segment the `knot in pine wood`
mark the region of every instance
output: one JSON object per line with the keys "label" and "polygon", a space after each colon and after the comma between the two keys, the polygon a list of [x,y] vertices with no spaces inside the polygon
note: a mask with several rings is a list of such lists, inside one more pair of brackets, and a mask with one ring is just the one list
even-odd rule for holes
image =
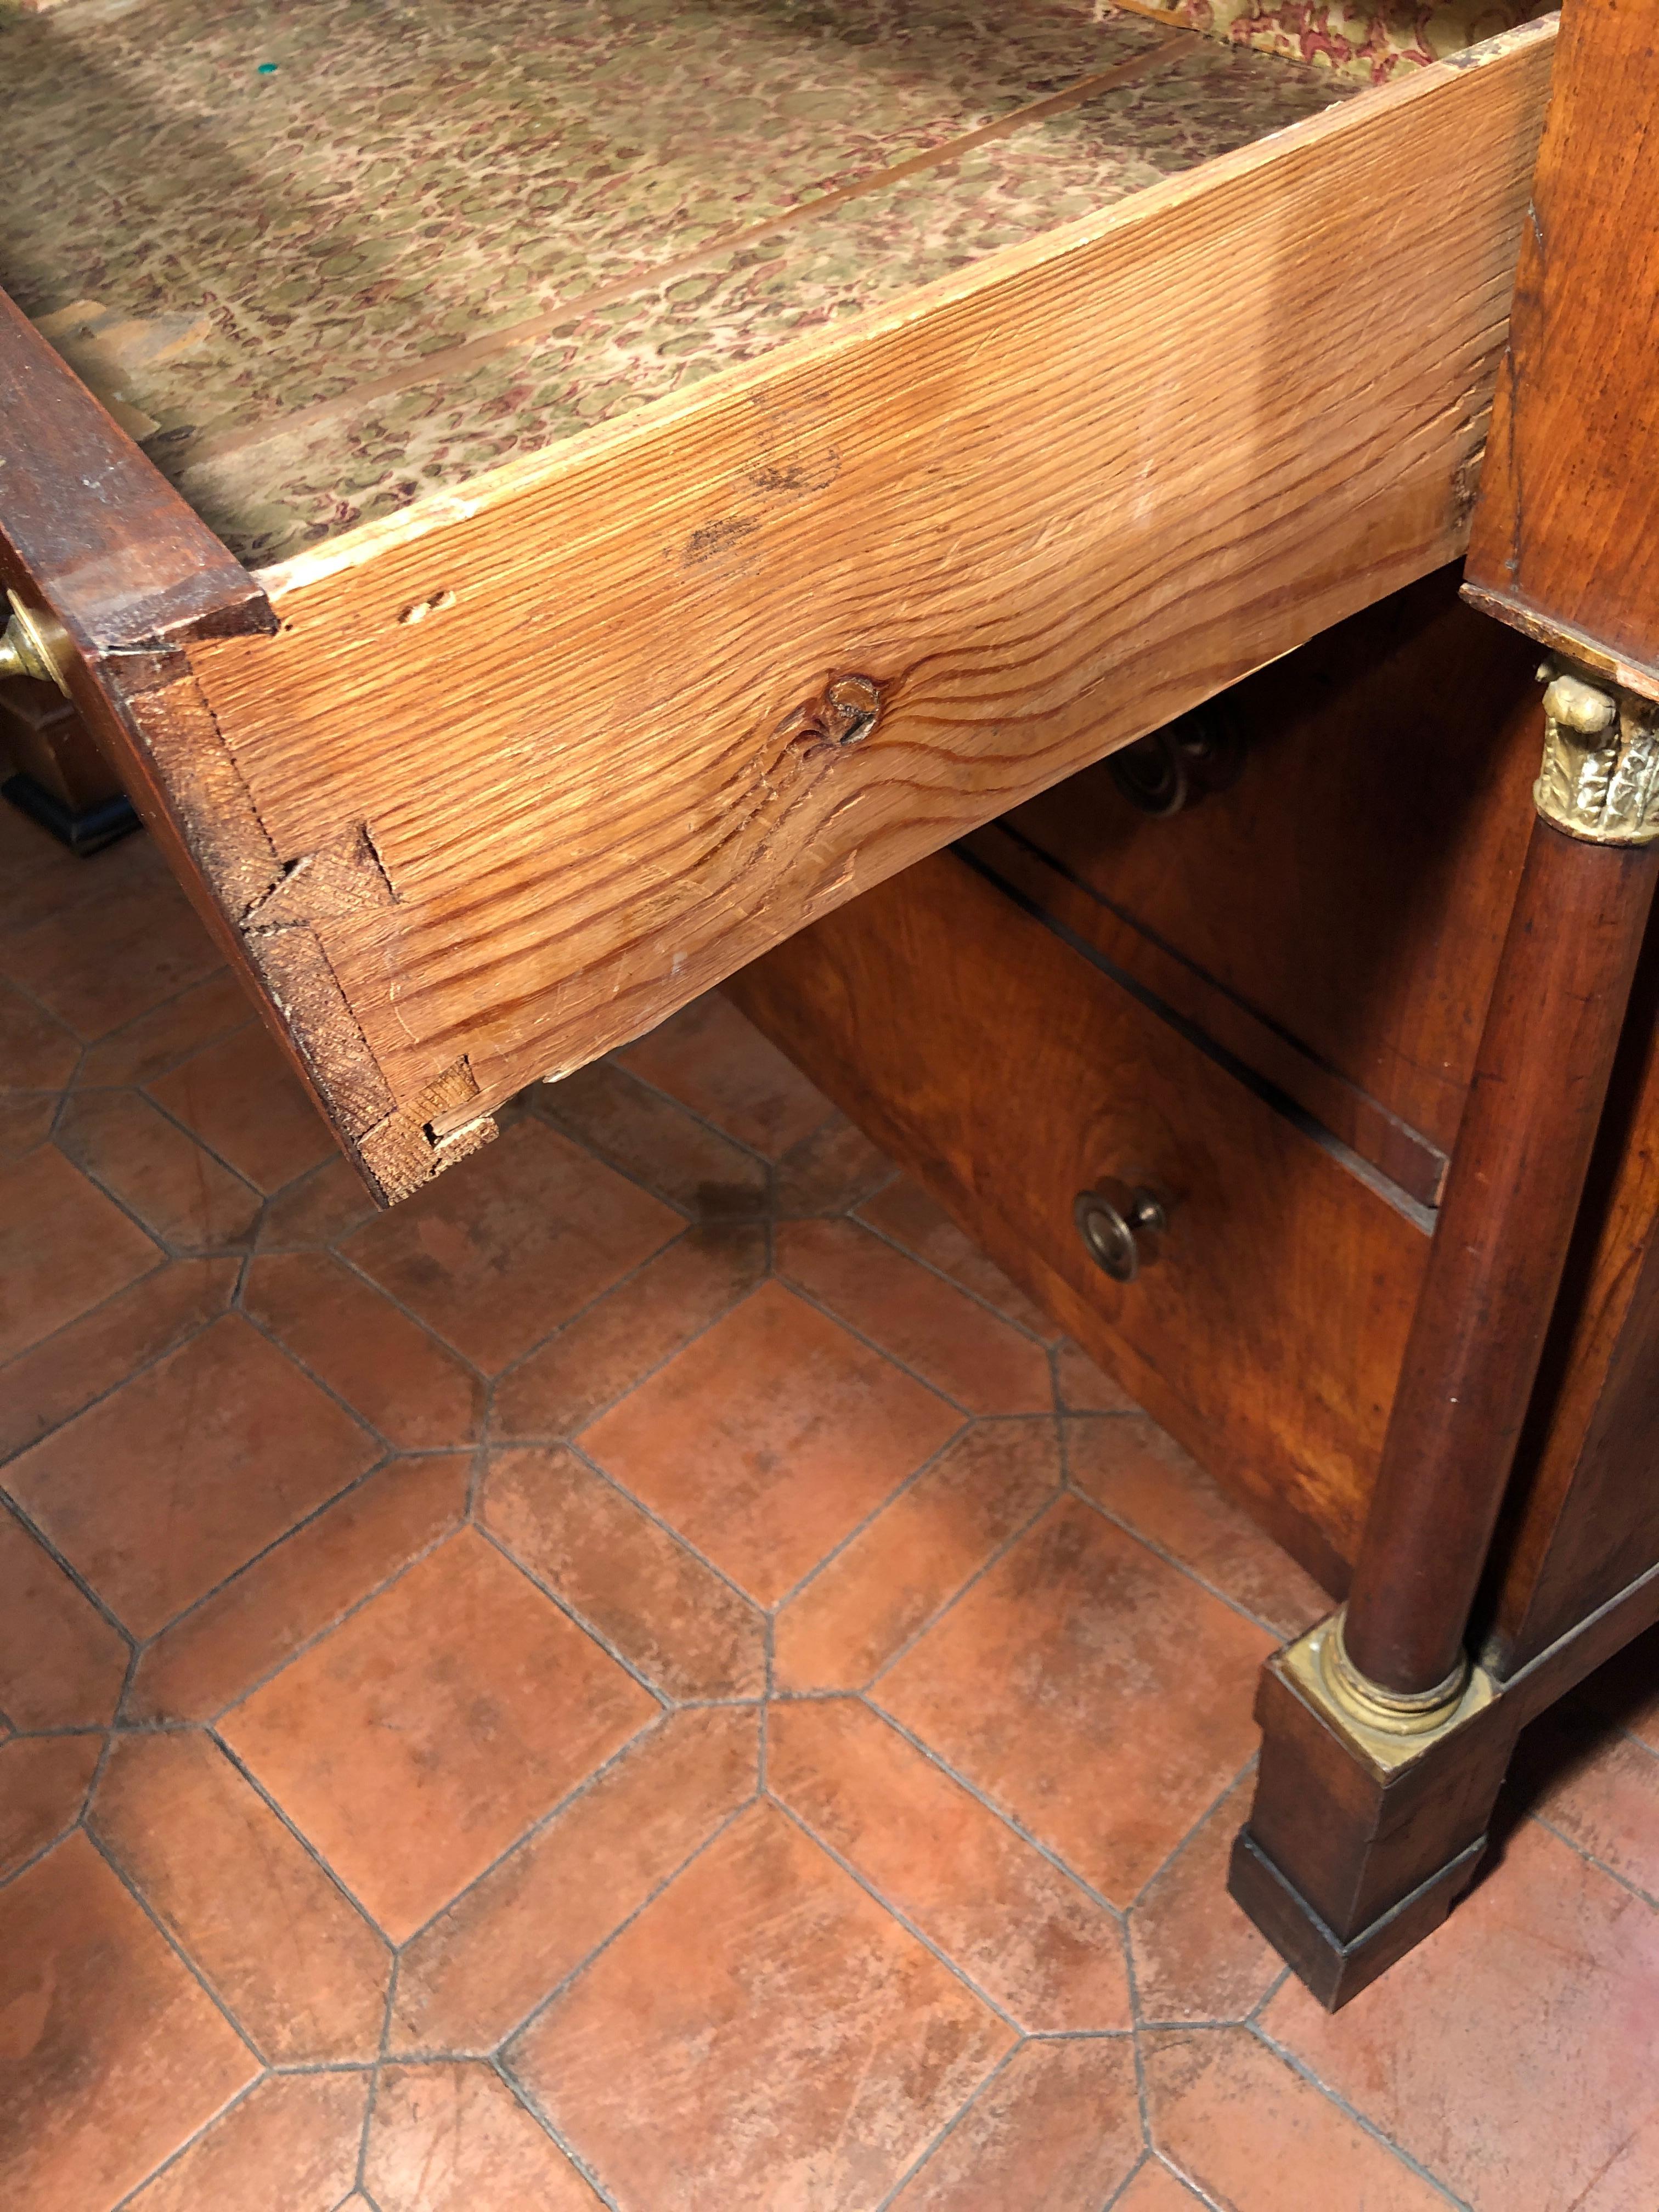
{"label": "knot in pine wood", "polygon": [[860,673],[831,676],[817,698],[795,709],[783,724],[783,732],[796,750],[807,757],[823,750],[846,748],[868,738],[878,726],[884,704],[883,688],[876,679]]}

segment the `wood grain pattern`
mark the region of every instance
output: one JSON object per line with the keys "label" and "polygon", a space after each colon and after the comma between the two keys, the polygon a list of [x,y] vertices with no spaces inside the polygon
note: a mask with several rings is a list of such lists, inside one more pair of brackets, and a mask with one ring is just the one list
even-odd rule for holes
{"label": "wood grain pattern", "polygon": [[[277,621],[261,590],[4,295],[0,293],[0,581],[51,618],[70,698],[324,1114],[380,1197],[392,1200],[494,1134],[494,1124],[472,1111],[465,1066],[441,1072],[401,1103],[391,1093],[308,916],[284,917],[285,926],[246,927],[289,875],[192,672],[190,654],[205,639],[271,638]],[[444,1133],[429,1127],[434,1111],[447,1117]]]}
{"label": "wood grain pattern", "polygon": [[1510,1677],[1659,1560],[1659,1487],[1650,1477],[1659,1456],[1659,934],[1650,929],[1534,1407],[1517,1454],[1516,1472],[1485,1598],[1485,1659],[1500,1677]]}
{"label": "wood grain pattern", "polygon": [[1444,1681],[1459,1659],[1535,1379],[1602,1113],[1659,869],[1659,846],[1600,847],[1566,836],[1540,818],[1533,829],[1426,1273],[1413,1323],[1348,1602],[1344,1641],[1356,1669],[1394,1692],[1423,1693]]}
{"label": "wood grain pattern", "polygon": [[[1282,1115],[955,856],[938,854],[799,934],[727,985],[741,1007],[913,1173],[1019,1279],[1321,1577],[1340,1584],[1361,1526],[1428,1242],[1425,1233]],[[1075,1195],[1108,1178],[1155,1188],[1170,1208],[1157,1259],[1129,1285],[1115,1284],[1087,1255],[1072,1218]]]}
{"label": "wood grain pattern", "polygon": [[[1082,886],[1001,822],[961,840],[957,850],[984,860],[992,873],[1052,923],[1097,951],[1112,965],[1315,1121],[1412,1200],[1427,1209],[1437,1204],[1448,1164],[1447,1158],[1419,1134],[1307,1052],[1161,939],[1142,930],[1109,898]],[[1212,902],[1229,918],[1247,947],[1260,908],[1255,897],[1229,901],[1230,885],[1185,870],[1181,854],[1171,854],[1168,889],[1188,892],[1193,908]],[[1115,791],[1086,773],[1060,786],[1056,811],[1068,793],[1084,832],[1101,823],[1096,806]]]}
{"label": "wood grain pattern", "polygon": [[[1532,817],[1540,727],[1534,653],[1523,641],[1459,604],[1455,566],[1350,619],[1225,695],[1224,713],[1243,750],[1237,781],[1170,820],[1146,820],[1120,795],[1106,766],[1088,771],[1018,810],[1012,825],[1093,895],[1069,902],[1066,917],[1424,1201],[1435,1204],[1461,1116]],[[1182,997],[1176,963],[1193,971]]]}
{"label": "wood grain pattern", "polygon": [[1565,0],[1553,93],[1534,180],[1531,216],[1522,238],[1510,348],[1498,381],[1492,439],[1467,571],[1474,602],[1542,640],[1591,659],[1637,690],[1659,699],[1659,544],[1652,526],[1653,486],[1659,478],[1659,384],[1653,369],[1659,331],[1659,0]]}
{"label": "wood grain pattern", "polygon": [[573,454],[542,456],[265,574],[281,634],[196,648],[194,671],[283,866],[368,834],[393,898],[316,922],[329,966],[393,1097],[408,1103],[464,1062],[474,1115],[533,1077],[567,1070],[648,1025],[805,921],[1460,550],[1549,64],[1551,30],[1539,26],[1469,64],[1427,70],[911,296],[898,307],[664,404]]}

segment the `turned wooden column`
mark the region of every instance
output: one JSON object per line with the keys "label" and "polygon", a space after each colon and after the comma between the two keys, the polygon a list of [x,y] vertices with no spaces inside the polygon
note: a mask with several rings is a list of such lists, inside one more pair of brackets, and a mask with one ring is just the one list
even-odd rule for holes
{"label": "turned wooden column", "polygon": [[1659,844],[1600,845],[1573,836],[1541,815],[1534,828],[1382,1453],[1340,1636],[1357,1692],[1371,1685],[1382,1698],[1433,1706],[1454,1701],[1468,1670],[1463,1639],[1529,1399],[1595,1135],[1659,869]]}
{"label": "turned wooden column", "polygon": [[1532,1395],[1622,1031],[1659,866],[1659,536],[1651,525],[1659,448],[1655,301],[1659,299],[1659,171],[1642,155],[1659,124],[1659,0],[1565,0],[1553,80],[1466,569],[1465,597],[1547,647],[1544,757],[1534,828],[1345,1609],[1269,1662],[1257,1700],[1264,1741],[1255,1803],[1234,1850],[1231,1890],[1328,2006],[1339,2006],[1435,1928],[1473,1875],[1516,1731],[1530,1712],[1595,1662],[1591,1623],[1503,1680],[1473,1662],[1464,1641]]}

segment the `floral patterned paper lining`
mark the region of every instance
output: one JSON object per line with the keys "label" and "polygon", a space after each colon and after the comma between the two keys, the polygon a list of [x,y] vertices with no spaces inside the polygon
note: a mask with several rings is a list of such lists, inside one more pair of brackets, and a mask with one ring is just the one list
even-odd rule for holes
{"label": "floral patterned paper lining", "polygon": [[1332,70],[1364,83],[1382,83],[1403,70],[1425,66],[1525,23],[1544,11],[1532,0],[1395,0],[1344,5],[1344,0],[1282,0],[1279,5],[1261,6],[1250,0],[1179,0],[1169,11],[1171,21],[1184,22],[1209,37]]}
{"label": "floral patterned paper lining", "polygon": [[[240,556],[260,565],[586,429],[1313,112],[1357,88],[1353,73],[1267,59],[1234,42],[1186,44],[1139,13],[1006,0],[71,0],[52,14],[3,20],[0,41],[13,185],[0,200],[0,279]],[[1076,88],[1127,64],[1133,80],[1086,99]],[[1020,112],[1060,94],[1069,104],[1022,125]],[[1004,135],[957,148],[988,125]]]}

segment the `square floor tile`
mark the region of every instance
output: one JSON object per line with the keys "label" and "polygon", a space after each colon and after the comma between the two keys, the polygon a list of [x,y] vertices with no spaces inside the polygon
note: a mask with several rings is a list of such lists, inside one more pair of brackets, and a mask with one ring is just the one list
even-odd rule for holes
{"label": "square floor tile", "polygon": [[1481,2212],[1644,2212],[1659,2199],[1659,1914],[1529,1820],[1438,1931],[1334,2017],[1322,2013],[1300,1985],[1286,1984],[1263,2015],[1266,2030],[1318,2078]]}
{"label": "square floor tile", "polygon": [[817,2212],[877,2206],[1015,2039],[987,2007],[771,1804],[742,1814],[577,1978],[509,2051],[509,2065],[532,2090],[560,2132],[628,2212],[732,2212],[737,2206]]}
{"label": "square floor tile", "polygon": [[7,2079],[0,2106],[0,2203],[26,2212],[104,2212],[179,2147],[260,2070],[255,2057],[83,1834],[76,1832],[0,1893],[0,2053]]}
{"label": "square floor tile", "polygon": [[778,1158],[829,1120],[834,1112],[828,1099],[726,999],[715,991],[693,1002],[640,1040],[613,1055],[616,1063],[673,1097],[738,1140],[771,1158]]}
{"label": "square floor tile", "polygon": [[0,1359],[9,1359],[85,1313],[162,1262],[162,1251],[127,1215],[54,1148],[49,1147],[0,1173]]}
{"label": "square floor tile", "polygon": [[381,1454],[374,1437],[239,1316],[228,1316],[21,1455],[7,1471],[7,1486],[60,1551],[135,1636],[149,1636],[364,1472]]}
{"label": "square floor tile", "polygon": [[[122,858],[126,879],[90,885],[91,895],[0,939],[0,969],[84,1040],[94,1040],[212,972],[221,963],[205,928],[154,850],[146,844],[134,847],[137,858],[151,865],[140,873]],[[103,857],[91,866],[105,867]]]}
{"label": "square floor tile", "polygon": [[583,1432],[583,1449],[763,1605],[782,1595],[952,1435],[963,1418],[951,1406],[781,1285],[769,1282]]}
{"label": "square floor tile", "polygon": [[680,1217],[539,1121],[527,1118],[483,1152],[348,1237],[341,1248],[356,1265],[476,1364],[493,1374],[517,1358],[684,1229]]}
{"label": "square floor tile", "polygon": [[484,1540],[465,1530],[426,1558],[235,1708],[221,1724],[226,1740],[393,1941],[402,1942],[660,1709],[656,1701]]}
{"label": "square floor tile", "polygon": [[873,1686],[872,1697],[1116,1905],[1124,1907],[1240,1769],[1255,1747],[1252,1707],[1258,1669],[1274,1641],[1083,1504],[1066,1501],[1048,1512]]}
{"label": "square floor tile", "polygon": [[149,1085],[149,1094],[258,1190],[272,1193],[328,1158],[335,1147],[331,1133],[277,1044],[262,1025],[243,1027],[187,1060]]}
{"label": "square floor tile", "polygon": [[40,1543],[10,1513],[0,1509],[0,1714],[17,1729],[39,1729],[105,1726],[112,1719],[128,1665],[129,1650],[125,1639]]}

